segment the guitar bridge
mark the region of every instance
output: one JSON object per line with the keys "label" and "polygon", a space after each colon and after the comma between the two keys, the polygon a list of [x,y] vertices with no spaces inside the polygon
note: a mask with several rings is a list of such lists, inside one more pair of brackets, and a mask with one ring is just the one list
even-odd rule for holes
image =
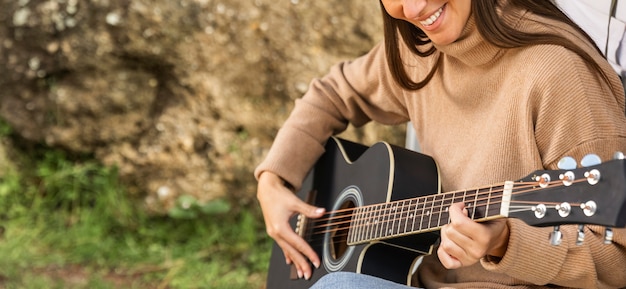
{"label": "guitar bridge", "polygon": [[[298,214],[295,227],[294,229],[295,233],[301,237],[306,240],[306,233],[307,229],[306,226],[308,222],[308,218],[302,214]],[[317,190],[311,190],[307,195],[305,201],[308,204],[313,204],[314,201],[317,194]],[[297,273],[297,269],[295,264],[291,264],[290,273],[290,280],[296,280],[300,278]]]}

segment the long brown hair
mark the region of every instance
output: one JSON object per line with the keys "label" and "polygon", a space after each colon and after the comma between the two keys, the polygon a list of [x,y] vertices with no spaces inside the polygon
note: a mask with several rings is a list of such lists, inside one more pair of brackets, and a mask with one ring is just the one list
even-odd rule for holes
{"label": "long brown hair", "polygon": [[[539,44],[549,44],[562,46],[576,53],[593,67],[600,72],[604,80],[610,85],[609,78],[589,54],[573,42],[559,35],[546,33],[528,33],[520,31],[507,24],[504,18],[521,9],[528,10],[538,15],[565,23],[571,26],[584,36],[591,43],[595,45],[594,41],[576,24],[563,13],[552,1],[538,0],[511,0],[507,1],[493,0],[476,0],[471,2],[472,13],[475,18],[478,31],[489,43],[502,48],[513,48]],[[401,56],[398,35],[407,47],[415,54],[421,57],[426,57],[435,53],[436,49],[423,31],[411,23],[391,17],[386,11],[381,1],[383,16],[386,56],[389,68],[395,81],[404,88],[410,90],[417,90],[425,86],[433,76],[439,67],[439,58],[425,79],[416,82],[406,73]],[[596,47],[598,54],[602,52]],[[498,10],[502,11],[500,16]]]}

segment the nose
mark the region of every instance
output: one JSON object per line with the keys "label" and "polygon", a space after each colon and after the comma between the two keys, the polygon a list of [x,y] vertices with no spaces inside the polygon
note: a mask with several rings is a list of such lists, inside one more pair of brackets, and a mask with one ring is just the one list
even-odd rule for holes
{"label": "nose", "polygon": [[403,12],[406,19],[414,19],[418,18],[427,4],[427,0],[403,0]]}

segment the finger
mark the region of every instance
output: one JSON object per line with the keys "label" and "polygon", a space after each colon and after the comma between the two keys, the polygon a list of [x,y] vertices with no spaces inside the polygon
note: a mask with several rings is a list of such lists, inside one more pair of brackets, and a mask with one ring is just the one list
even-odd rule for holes
{"label": "finger", "polygon": [[305,270],[308,265],[308,263],[304,256],[293,247],[287,243],[283,241],[276,241],[281,248],[286,258],[287,259],[291,260],[291,264],[296,267],[298,277],[303,279]]}
{"label": "finger", "polygon": [[446,240],[441,245],[447,253],[462,261],[463,264],[469,265],[474,263],[484,255],[484,249],[482,245],[456,229],[454,226],[446,225],[445,229],[446,235]]}
{"label": "finger", "polygon": [[279,231],[274,238],[279,246],[283,249],[287,264],[294,264],[299,270],[300,276],[309,277],[312,271],[309,261],[317,268],[321,265],[320,260],[317,254],[307,242],[302,237],[297,234],[289,227],[288,229]]}
{"label": "finger", "polygon": [[462,262],[458,259],[452,255],[448,254],[444,248],[440,246],[437,251],[438,256],[441,263],[445,268],[450,269],[454,269],[462,267]]}
{"label": "finger", "polygon": [[[282,238],[295,249],[311,261],[316,268],[320,267],[320,262],[319,258],[317,254],[307,242],[298,235],[293,232],[290,233]],[[307,265],[308,267],[308,262]]]}
{"label": "finger", "polygon": [[446,242],[442,242],[441,246],[443,246],[446,252],[460,260],[465,266],[474,264],[475,263],[486,254],[487,247],[485,237],[480,235],[484,228],[479,224],[472,222],[468,225],[479,226],[467,234],[467,228],[454,223],[449,224],[443,227],[441,232],[445,232]]}
{"label": "finger", "polygon": [[296,248],[291,247],[289,251],[290,256],[293,261],[293,263],[296,267],[299,278],[304,278],[308,280],[311,277],[312,273],[312,269],[309,262],[309,259],[305,256]]}
{"label": "finger", "polygon": [[450,218],[450,223],[456,223],[460,222],[463,223],[467,221],[471,221],[467,214],[468,213],[463,203],[452,203],[448,209]]}
{"label": "finger", "polygon": [[302,201],[297,205],[296,211],[297,211],[302,214],[309,218],[318,218],[322,216],[325,212],[325,209],[320,207],[316,207],[308,204]]}
{"label": "finger", "polygon": [[480,236],[482,228],[482,226],[474,221],[468,217],[468,212],[465,208],[463,203],[454,203],[449,208],[450,223],[449,225],[459,232],[473,239],[474,236]]}
{"label": "finger", "polygon": [[439,247],[449,255],[453,257],[458,260],[462,260],[466,258],[467,254],[463,246],[467,246],[468,243],[471,243],[471,240],[461,234],[457,231],[450,225],[447,225],[442,228],[441,233],[441,242]]}

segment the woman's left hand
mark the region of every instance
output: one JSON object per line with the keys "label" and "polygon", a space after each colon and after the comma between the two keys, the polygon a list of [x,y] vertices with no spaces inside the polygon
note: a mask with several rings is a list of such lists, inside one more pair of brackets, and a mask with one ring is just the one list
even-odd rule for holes
{"label": "woman's left hand", "polygon": [[481,223],[476,222],[468,217],[468,213],[463,203],[454,203],[449,208],[450,223],[442,227],[441,232],[441,241],[437,253],[440,260],[444,267],[450,269],[454,269],[475,264],[482,258],[486,256],[502,257],[506,251],[509,237],[509,231],[507,223],[505,219],[494,220]]}

